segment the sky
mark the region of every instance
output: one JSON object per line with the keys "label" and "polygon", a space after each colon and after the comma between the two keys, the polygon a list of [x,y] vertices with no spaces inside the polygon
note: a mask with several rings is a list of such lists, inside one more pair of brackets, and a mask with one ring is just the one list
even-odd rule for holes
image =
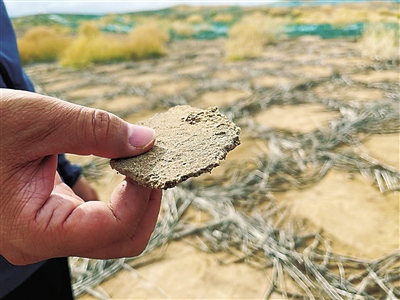
{"label": "sky", "polygon": [[259,5],[278,1],[239,1],[225,0],[215,1],[209,0],[193,1],[185,0],[171,1],[161,0],[155,1],[121,0],[108,1],[100,0],[4,0],[8,13],[10,17],[15,17],[38,14],[59,13],[88,14],[107,14],[160,9],[177,5],[238,5],[242,6]]}
{"label": "sky", "polygon": [[[169,0],[149,0],[151,1],[137,0],[3,0],[5,4],[10,17],[16,17],[29,15],[57,13],[78,14],[103,14],[120,13],[149,10],[155,10],[178,5],[202,5],[200,6],[225,5],[252,6],[261,6],[266,4],[279,3],[297,3],[301,1],[297,0],[250,0],[248,1],[242,0],[177,0],[173,1]],[[322,4],[327,3],[369,1],[367,0],[312,0],[311,2]],[[400,2],[400,0],[369,0],[379,2],[381,1]]]}

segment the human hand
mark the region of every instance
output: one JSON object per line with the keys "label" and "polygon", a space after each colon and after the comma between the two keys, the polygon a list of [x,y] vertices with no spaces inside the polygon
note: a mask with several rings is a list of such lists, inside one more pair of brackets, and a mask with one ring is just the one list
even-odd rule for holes
{"label": "human hand", "polygon": [[114,191],[109,205],[100,201],[85,202],[62,182],[56,171],[57,165],[57,153],[72,153],[82,155],[92,154],[103,157],[112,158],[138,155],[150,149],[154,143],[154,134],[152,130],[130,124],[107,112],[76,105],[53,98],[32,93],[5,89],[0,89],[0,213],[0,253],[13,264],[22,265],[39,261],[53,257],[76,256],[105,259],[138,255],[145,249],[156,222],[160,206],[161,191],[140,186],[128,179],[124,180]]}
{"label": "human hand", "polygon": [[87,180],[82,176],[80,176],[76,181],[72,187],[73,192],[83,200],[86,201],[97,200],[99,199],[98,195],[96,191],[93,187],[91,187]]}

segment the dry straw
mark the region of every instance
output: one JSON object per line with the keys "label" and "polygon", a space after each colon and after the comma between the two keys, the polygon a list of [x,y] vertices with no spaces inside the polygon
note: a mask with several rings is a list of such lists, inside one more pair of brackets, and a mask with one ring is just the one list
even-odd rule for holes
{"label": "dry straw", "polygon": [[400,43],[399,45],[400,37],[399,30],[400,22],[396,27],[396,23],[391,27],[382,23],[376,23],[367,25],[361,37],[358,42],[359,47],[363,56],[371,58],[380,61],[384,61],[384,60],[396,62],[400,62]]}
{"label": "dry straw", "polygon": [[107,63],[130,60],[138,60],[162,56],[166,54],[164,45],[169,38],[168,34],[159,28],[156,24],[152,23],[144,25],[140,25],[133,29],[127,36],[112,34],[101,33],[95,23],[84,23],[80,28],[78,35],[69,47],[64,52],[60,62],[62,66],[78,68],[83,68],[98,63]]}
{"label": "dry straw", "polygon": [[22,38],[18,39],[18,45],[21,61],[24,64],[34,62],[48,62],[57,60],[62,54],[67,47],[71,44],[72,40],[71,38],[51,27],[41,26],[37,26],[28,30]]}
{"label": "dry straw", "polygon": [[[74,281],[74,289],[76,296],[86,291],[100,299],[110,299],[97,285],[121,268],[130,269],[151,262],[157,252],[171,241],[185,238],[200,250],[211,253],[222,252],[230,255],[222,263],[242,262],[260,270],[268,270],[269,288],[264,291],[264,299],[269,299],[278,293],[285,298],[302,299],[396,299],[400,297],[399,280],[399,268],[400,250],[375,260],[370,260],[346,256],[334,252],[329,241],[318,232],[306,232],[301,224],[287,218],[290,209],[278,205],[274,199],[274,192],[306,188],[320,181],[328,171],[334,168],[350,172],[357,172],[368,178],[383,192],[400,190],[400,172],[362,153],[359,139],[360,133],[388,133],[399,132],[399,111],[393,108],[393,101],[378,101],[365,104],[360,106],[333,101],[321,101],[329,109],[341,110],[341,117],[332,121],[330,125],[306,134],[291,135],[260,126],[251,117],[255,111],[277,104],[272,96],[266,93],[242,101],[223,112],[229,115],[247,131],[268,144],[268,152],[240,165],[232,165],[222,177],[206,184],[201,184],[197,181],[189,181],[164,193],[161,215],[144,255],[138,258],[104,261],[95,261],[75,258],[71,259]],[[296,105],[303,103],[297,98],[289,96],[307,88],[298,84],[290,92],[273,90],[273,93],[281,103]],[[208,216],[207,221],[200,223],[190,222],[185,216],[189,209],[199,211]],[[167,294],[155,285],[151,288],[158,292],[161,298],[170,298]],[[330,82],[338,85],[339,80]]]}
{"label": "dry straw", "polygon": [[244,17],[241,21],[232,26],[229,32],[229,37],[226,43],[227,60],[239,60],[259,57],[263,52],[266,44],[275,42],[281,38],[284,34],[284,25],[288,23],[288,19],[280,17],[270,17],[261,13],[254,13]]}

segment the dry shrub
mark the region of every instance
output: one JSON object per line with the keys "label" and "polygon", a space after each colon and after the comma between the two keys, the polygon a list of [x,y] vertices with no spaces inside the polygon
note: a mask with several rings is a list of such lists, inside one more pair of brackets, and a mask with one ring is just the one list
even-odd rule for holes
{"label": "dry shrub", "polygon": [[399,28],[389,28],[381,23],[376,24],[371,24],[367,26],[364,30],[362,35],[358,42],[359,47],[363,56],[382,61],[386,60],[399,61],[400,59],[400,53],[399,51],[400,47],[399,43],[400,37],[399,32]]}
{"label": "dry shrub", "polygon": [[117,18],[117,15],[113,14],[109,14],[104,16],[98,20],[100,26],[101,25],[103,26],[114,23],[116,18]]}
{"label": "dry shrub", "polygon": [[37,26],[39,27],[34,27],[28,30],[24,36],[18,40],[18,46],[20,54],[21,62],[24,64],[32,62],[47,62],[56,61],[63,52],[71,43],[71,38],[59,32],[53,28],[44,26]]}
{"label": "dry shrub", "polygon": [[195,32],[192,25],[189,24],[185,22],[180,21],[176,21],[172,23],[171,28],[177,34],[184,37],[191,37]]}
{"label": "dry shrub", "polygon": [[214,22],[223,23],[228,23],[232,22],[234,18],[233,17],[231,14],[224,14],[220,13],[222,14],[217,14],[213,19]]}
{"label": "dry shrub", "polygon": [[383,15],[391,15],[392,13],[389,9],[388,7],[383,7],[381,8],[380,8],[377,10],[378,14]]}
{"label": "dry shrub", "polygon": [[128,57],[132,59],[142,59],[162,56],[166,54],[164,44],[168,41],[169,37],[167,33],[162,30],[155,24],[147,24],[136,27],[129,33],[128,50]]}
{"label": "dry shrub", "polygon": [[97,26],[93,23],[85,23],[80,26],[78,36],[71,45],[63,54],[60,61],[61,65],[76,68],[83,68],[95,63],[119,61],[126,59],[126,42],[119,36],[111,34],[104,34],[100,32]]}
{"label": "dry shrub", "polygon": [[83,68],[96,63],[106,63],[120,61],[127,59],[127,51],[126,42],[120,37],[109,34],[102,34],[98,36],[92,37],[79,36],[65,52],[60,62],[61,65],[76,68]]}
{"label": "dry shrub", "polygon": [[354,9],[343,7],[339,7],[333,11],[332,17],[329,21],[331,24],[340,26],[341,25],[345,25],[354,23],[359,22],[366,22],[368,21],[370,17],[370,13],[366,10],[360,9]]}
{"label": "dry shrub", "polygon": [[245,17],[231,28],[229,32],[229,37],[226,44],[227,60],[238,60],[258,57],[262,54],[264,45],[275,42],[284,35],[284,25],[288,23],[287,18],[272,18],[260,13],[255,13]]}
{"label": "dry shrub", "polygon": [[83,36],[89,38],[95,37],[100,35],[100,31],[97,24],[93,22],[86,22],[82,23],[78,30],[78,32],[79,36]]}
{"label": "dry shrub", "polygon": [[152,24],[139,26],[132,31],[128,36],[122,36],[114,34],[107,34],[101,33],[93,23],[85,23],[80,27],[78,37],[74,40],[72,44],[65,52],[60,62],[62,66],[67,66],[75,68],[83,68],[96,63],[107,63],[132,59],[141,59],[161,56],[165,54],[164,45],[168,38],[167,34],[159,30],[157,26]]}
{"label": "dry shrub", "polygon": [[372,8],[366,5],[337,5],[331,6],[325,5],[318,7],[301,7],[296,9],[295,22],[299,24],[324,24],[328,23],[337,26],[344,26],[355,23],[370,22],[378,23],[379,22],[396,22],[396,14],[398,10],[385,7],[378,9]]}
{"label": "dry shrub", "polygon": [[202,23],[204,20],[202,16],[198,14],[193,14],[189,16],[186,20],[187,22],[191,24],[195,24]]}
{"label": "dry shrub", "polygon": [[290,8],[282,7],[273,7],[269,9],[269,14],[274,17],[280,17],[285,16],[289,14],[290,14],[291,10]]}

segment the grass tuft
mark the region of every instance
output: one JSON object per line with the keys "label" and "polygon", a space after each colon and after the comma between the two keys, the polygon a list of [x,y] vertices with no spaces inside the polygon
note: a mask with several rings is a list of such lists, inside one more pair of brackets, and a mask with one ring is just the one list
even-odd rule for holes
{"label": "grass tuft", "polygon": [[198,14],[193,14],[189,16],[186,20],[186,22],[190,23],[191,24],[198,24],[204,22],[204,19],[202,15]]}
{"label": "grass tuft", "polygon": [[69,48],[64,53],[60,61],[60,64],[65,67],[82,68],[89,66],[96,63],[119,61],[123,60],[126,57],[123,40],[115,35],[101,33],[98,28],[94,23],[85,23],[80,26],[78,35]]}
{"label": "grass tuft", "polygon": [[131,31],[129,35],[128,48],[128,57],[135,60],[140,59],[159,57],[165,55],[166,53],[164,45],[169,39],[169,35],[165,32],[160,29],[156,24],[145,24],[138,27]]}
{"label": "grass tuft", "polygon": [[390,28],[381,23],[376,24],[371,24],[367,26],[364,30],[362,35],[358,42],[359,47],[363,56],[371,58],[380,61],[400,61],[400,46],[399,42],[400,38],[399,31],[399,27],[395,28],[394,27]]}
{"label": "grass tuft", "polygon": [[180,21],[176,21],[172,23],[171,28],[177,35],[188,38],[193,36],[195,32],[192,25],[189,24],[185,22]]}
{"label": "grass tuft", "polygon": [[232,27],[229,32],[229,37],[226,46],[227,59],[233,61],[258,57],[263,53],[263,49],[265,45],[276,41],[284,35],[284,25],[288,23],[287,19],[282,17],[276,18],[272,18],[260,13],[253,13],[253,14],[246,16]]}
{"label": "grass tuft", "polygon": [[292,11],[292,15],[296,24],[330,24],[338,27],[345,26],[355,23],[380,23],[385,22],[387,23],[396,22],[398,11],[395,7],[382,7],[378,9],[372,7],[373,0],[371,3],[342,5],[322,5],[317,7],[302,7],[296,8]]}
{"label": "grass tuft", "polygon": [[164,48],[164,44],[168,39],[168,35],[162,31],[155,25],[151,24],[138,26],[130,32],[128,36],[124,35],[109,34],[101,33],[94,24],[83,24],[79,30],[79,34],[70,47],[65,52],[60,62],[62,66],[77,68],[83,68],[98,63],[108,63],[133,59],[136,60],[161,56],[167,54]]}
{"label": "grass tuft", "polygon": [[71,43],[71,38],[58,32],[54,28],[43,26],[38,26],[32,28],[28,30],[24,36],[17,41],[20,55],[21,63],[25,64],[33,62],[49,62],[56,61],[59,57]]}
{"label": "grass tuft", "polygon": [[224,13],[221,13],[214,16],[213,21],[219,23],[230,23],[234,21],[234,19],[233,15]]}

